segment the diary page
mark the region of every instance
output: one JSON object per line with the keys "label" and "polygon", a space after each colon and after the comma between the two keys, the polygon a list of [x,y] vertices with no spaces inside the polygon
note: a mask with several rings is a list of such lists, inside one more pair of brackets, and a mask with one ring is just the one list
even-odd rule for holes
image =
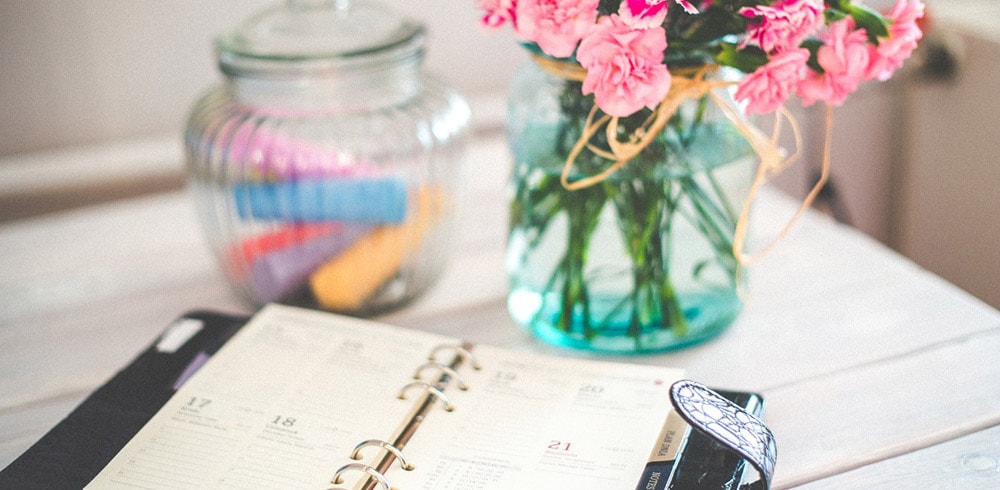
{"label": "diary page", "polygon": [[470,389],[463,392],[449,386],[446,394],[456,407],[451,413],[439,409],[429,415],[404,451],[415,468],[412,472],[393,468],[387,476],[391,484],[405,490],[495,490],[519,488],[634,489],[670,411],[669,386],[684,374],[678,369],[550,357],[510,352],[486,346],[477,346],[473,351],[483,367],[480,371],[462,370]]}
{"label": "diary page", "polygon": [[328,488],[335,470],[348,459],[354,445],[363,440],[387,438],[412,407],[412,402],[395,397],[434,346],[454,339],[327,314],[278,306],[269,306],[259,313],[180,389],[103,470],[88,488],[114,489],[295,488]]}

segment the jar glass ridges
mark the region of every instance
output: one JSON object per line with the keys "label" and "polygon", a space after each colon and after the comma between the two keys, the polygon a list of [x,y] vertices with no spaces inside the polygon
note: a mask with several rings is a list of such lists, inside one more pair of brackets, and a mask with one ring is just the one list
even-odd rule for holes
{"label": "jar glass ridges", "polygon": [[233,286],[252,304],[280,301],[355,314],[368,314],[401,305],[429,287],[444,268],[453,213],[456,167],[462,155],[470,110],[461,95],[419,69],[423,51],[423,28],[418,24],[390,15],[374,4],[340,1],[332,2],[295,2],[260,14],[218,41],[219,60],[226,82],[208,90],[192,109],[185,135],[189,183],[211,247]]}
{"label": "jar glass ridges", "polygon": [[[532,63],[517,73],[512,89],[509,115],[510,145],[516,162],[511,182],[512,196],[507,265],[510,281],[508,307],[513,318],[545,341],[576,348],[615,353],[634,353],[675,349],[706,340],[720,333],[736,318],[743,305],[738,292],[742,282],[731,248],[740,209],[753,176],[755,156],[738,131],[706,98],[687,101],[653,143],[607,179],[595,185],[568,191],[559,180],[571,148],[578,140],[590,107],[578,84],[545,73]],[[575,161],[573,179],[596,174],[609,163],[584,151]]]}

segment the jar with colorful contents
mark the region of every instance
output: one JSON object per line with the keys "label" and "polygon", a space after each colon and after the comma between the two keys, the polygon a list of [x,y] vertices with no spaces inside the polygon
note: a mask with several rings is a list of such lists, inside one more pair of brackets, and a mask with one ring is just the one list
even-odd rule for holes
{"label": "jar with colorful contents", "polygon": [[294,1],[258,14],[216,41],[216,51],[225,82],[208,90],[194,105],[186,127],[185,140],[188,181],[208,242],[233,287],[253,305],[279,301],[361,316],[400,306],[426,290],[443,271],[453,230],[457,167],[461,161],[470,113],[463,98],[445,84],[421,71],[426,29],[418,22],[398,16],[378,5],[355,0]]}

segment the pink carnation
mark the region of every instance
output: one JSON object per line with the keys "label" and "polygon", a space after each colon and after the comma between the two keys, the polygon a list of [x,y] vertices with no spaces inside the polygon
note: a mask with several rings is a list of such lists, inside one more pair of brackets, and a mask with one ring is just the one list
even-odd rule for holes
{"label": "pink carnation", "polygon": [[798,94],[805,105],[810,105],[817,100],[822,100],[828,104],[838,106],[843,104],[847,97],[857,89],[865,74],[869,61],[868,40],[864,29],[854,29],[855,25],[853,18],[848,17],[830,25],[829,30],[820,38],[825,44],[818,49],[817,60],[824,71],[823,76],[813,72],[798,86]]}
{"label": "pink carnation", "polygon": [[810,56],[809,50],[802,48],[785,51],[773,57],[768,63],[745,77],[738,85],[735,95],[736,100],[747,102],[747,112],[751,114],[765,114],[773,112],[783,105],[794,91],[800,81],[806,77],[809,70],[806,64]]}
{"label": "pink carnation", "polygon": [[866,74],[866,79],[888,80],[894,73],[912,53],[917,46],[917,42],[922,38],[922,32],[916,21],[924,16],[924,6],[920,0],[898,0],[892,10],[888,13],[887,17],[892,23],[889,29],[889,38],[880,38],[878,46],[871,45],[869,48],[871,61]]}
{"label": "pink carnation", "polygon": [[780,0],[772,6],[745,7],[739,11],[742,15],[750,19],[750,31],[740,47],[745,47],[749,42],[754,42],[766,52],[772,52],[798,48],[801,43],[820,28],[824,22],[823,10],[824,6],[823,0]]}
{"label": "pink carnation", "polygon": [[[699,12],[690,1],[686,0],[674,0],[679,5],[681,5],[684,10],[689,14],[698,14]],[[709,4],[712,2],[704,2]]]}
{"label": "pink carnation", "polygon": [[636,29],[644,29],[661,25],[665,19],[668,9],[668,4],[666,0],[623,0],[619,8],[618,13],[622,20],[628,25]]}
{"label": "pink carnation", "polygon": [[509,21],[512,25],[516,25],[516,19],[514,11],[516,0],[479,0],[479,7],[483,12],[483,16],[481,21],[484,26],[495,29],[502,26]]}
{"label": "pink carnation", "polygon": [[[626,24],[635,29],[644,29],[662,25],[668,11],[668,4],[667,0],[623,0],[619,7],[618,14]],[[677,4],[681,5],[685,11],[691,14],[697,14],[698,10],[687,0],[675,0]]]}
{"label": "pink carnation", "polygon": [[514,13],[517,20],[516,30],[522,37],[537,44],[543,52],[553,57],[564,58],[572,55],[577,44],[593,25],[597,17],[599,0],[517,0]]}
{"label": "pink carnation", "polygon": [[652,109],[667,95],[671,82],[670,73],[662,62],[666,45],[665,31],[661,26],[642,30],[633,30],[617,15],[604,16],[580,44],[577,59],[588,72],[582,88],[584,95],[593,93],[598,107],[609,115],[623,117],[630,115],[644,107]]}

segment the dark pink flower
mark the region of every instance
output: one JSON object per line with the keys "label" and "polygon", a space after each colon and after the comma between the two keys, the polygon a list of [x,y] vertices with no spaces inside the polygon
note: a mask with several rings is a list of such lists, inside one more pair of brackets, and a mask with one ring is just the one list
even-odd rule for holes
{"label": "dark pink flower", "polygon": [[668,92],[671,82],[671,76],[666,66],[662,63],[666,46],[665,30],[660,26],[638,30],[630,28],[617,14],[602,17],[580,44],[577,59],[588,72],[582,88],[584,94],[593,93],[598,107],[609,115],[623,117],[630,115],[644,107],[654,109]]}
{"label": "dark pink flower", "polygon": [[526,39],[536,43],[543,52],[553,57],[564,58],[572,55],[578,43],[593,25],[597,17],[599,0],[518,0],[515,5],[516,29],[519,34]]}
{"label": "dark pink flower", "polygon": [[662,24],[666,16],[668,9],[668,5],[667,0],[623,0],[619,8],[618,13],[623,22],[635,29],[643,29],[658,26]]}
{"label": "dark pink flower", "polygon": [[[644,29],[662,25],[667,14],[669,5],[668,0],[622,0],[618,12],[619,15],[626,24],[635,29]],[[685,11],[691,14],[697,14],[698,10],[687,0],[675,0],[677,4],[681,5]]]}
{"label": "dark pink flower", "polygon": [[825,23],[823,14],[824,6],[823,0],[779,0],[771,6],[744,7],[739,11],[742,15],[750,19],[750,29],[741,47],[745,47],[750,41],[756,44],[768,53],[797,48],[808,37],[817,31]]}
{"label": "dark pink flower", "polygon": [[889,38],[880,38],[878,46],[869,46],[871,60],[866,75],[866,79],[888,80],[894,73],[913,52],[922,36],[922,32],[916,21],[923,17],[925,8],[920,0],[899,0],[886,16],[892,23],[889,29]]}
{"label": "dark pink flower", "polygon": [[482,25],[494,29],[499,28],[508,22],[516,26],[515,8],[516,0],[479,0],[479,7],[483,12],[483,16],[481,20]]}
{"label": "dark pink flower", "polygon": [[737,101],[747,101],[747,112],[751,114],[765,114],[773,112],[783,105],[794,92],[799,83],[807,76],[809,70],[807,64],[810,54],[808,50],[803,48],[798,48],[785,51],[772,57],[768,63],[743,78],[738,85],[735,95]]}
{"label": "dark pink flower", "polygon": [[864,29],[855,29],[855,24],[851,16],[830,25],[829,29],[820,37],[824,44],[817,52],[817,61],[824,71],[822,75],[811,71],[805,80],[799,84],[797,92],[804,105],[810,105],[819,99],[831,105],[838,106],[843,104],[847,97],[857,89],[865,75],[869,62],[868,40]]}

